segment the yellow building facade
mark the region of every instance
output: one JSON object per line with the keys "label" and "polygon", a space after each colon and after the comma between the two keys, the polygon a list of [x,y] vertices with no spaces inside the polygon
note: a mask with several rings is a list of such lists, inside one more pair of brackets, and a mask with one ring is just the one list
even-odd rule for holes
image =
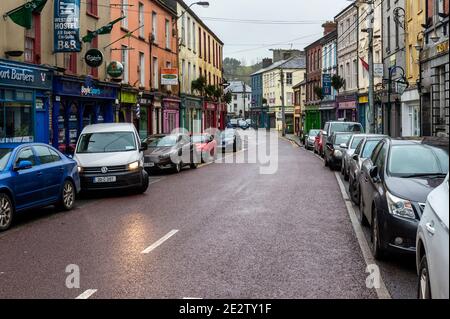
{"label": "yellow building facade", "polygon": [[425,0],[406,0],[405,8],[406,14],[406,43],[405,47],[406,53],[406,74],[408,81],[411,86],[415,86],[420,74],[419,63],[419,50],[415,47],[419,45],[423,46],[424,42],[423,28],[422,26],[425,22],[426,15],[425,10]]}

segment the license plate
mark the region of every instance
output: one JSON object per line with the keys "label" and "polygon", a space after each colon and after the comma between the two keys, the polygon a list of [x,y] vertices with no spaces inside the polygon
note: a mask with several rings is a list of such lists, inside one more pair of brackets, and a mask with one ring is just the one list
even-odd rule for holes
{"label": "license plate", "polygon": [[148,162],[150,163],[144,163],[144,167],[153,167],[156,165],[152,162]]}
{"label": "license plate", "polygon": [[108,176],[106,177],[95,177],[93,182],[96,183],[109,183],[116,182],[116,176]]}

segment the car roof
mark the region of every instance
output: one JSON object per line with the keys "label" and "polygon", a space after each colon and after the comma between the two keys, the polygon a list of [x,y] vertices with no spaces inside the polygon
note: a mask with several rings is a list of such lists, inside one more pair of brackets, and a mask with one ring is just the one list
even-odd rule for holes
{"label": "car roof", "polygon": [[447,137],[403,137],[399,138],[388,138],[390,141],[392,145],[409,145],[420,144],[433,146],[447,149],[448,151],[449,145],[449,138]]}
{"label": "car roof", "polygon": [[346,121],[327,121],[329,122],[325,122],[330,124],[335,123],[340,123],[353,124],[357,124],[361,125],[362,124],[358,122]]}
{"label": "car roof", "polygon": [[83,130],[83,133],[96,133],[115,132],[134,132],[135,129],[134,124],[130,123],[103,123],[101,124],[94,124],[86,126]]}
{"label": "car roof", "polygon": [[51,145],[43,143],[35,142],[28,142],[24,143],[0,143],[0,148],[7,149],[12,149],[23,146],[43,146],[50,147],[54,148]]}

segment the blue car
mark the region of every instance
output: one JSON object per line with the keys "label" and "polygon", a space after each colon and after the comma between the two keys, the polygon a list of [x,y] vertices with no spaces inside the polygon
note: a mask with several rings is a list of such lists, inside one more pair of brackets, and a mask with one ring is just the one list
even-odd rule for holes
{"label": "blue car", "polygon": [[77,163],[64,155],[49,145],[37,143],[28,143],[26,144],[0,144],[0,232],[9,228],[16,213],[35,208],[56,205],[63,210],[69,210],[73,208],[76,195],[80,190],[80,181]]}

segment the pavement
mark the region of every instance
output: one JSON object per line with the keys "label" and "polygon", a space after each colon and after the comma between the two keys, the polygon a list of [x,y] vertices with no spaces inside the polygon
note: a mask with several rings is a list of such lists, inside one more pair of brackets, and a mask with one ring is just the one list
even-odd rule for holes
{"label": "pavement", "polygon": [[[185,169],[179,174],[164,173],[151,177],[151,185],[144,195],[136,195],[121,193],[78,200],[76,209],[63,213],[48,208],[29,212],[20,217],[11,230],[0,234],[0,298],[265,298],[317,298],[368,299],[377,298],[376,290],[366,287],[366,263],[357,239],[334,172],[324,168],[320,160],[313,154],[284,139],[279,139],[278,169],[274,175],[260,175],[260,164],[215,163],[195,169]],[[409,272],[404,275],[407,279],[396,280],[405,273],[401,265],[387,266],[385,272],[393,273],[384,280],[393,298],[407,298]],[[245,150],[230,156],[237,161],[248,156]]]}

